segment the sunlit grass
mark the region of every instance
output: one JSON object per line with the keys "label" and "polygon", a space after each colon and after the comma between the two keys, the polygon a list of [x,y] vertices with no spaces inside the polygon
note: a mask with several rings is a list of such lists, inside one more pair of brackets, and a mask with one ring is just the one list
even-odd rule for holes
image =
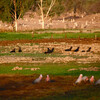
{"label": "sunlit grass", "polygon": [[31,40],[32,38],[32,34],[26,34],[13,32],[3,32],[5,33],[0,33],[0,41],[5,40],[14,40],[27,39]]}
{"label": "sunlit grass", "polygon": [[31,32],[29,33],[15,32],[0,32],[0,41],[7,40],[22,40],[20,39],[27,40],[37,39],[52,38],[66,38],[64,37],[71,38],[79,38],[77,37],[84,38],[95,38],[95,34],[97,37],[100,37],[100,33],[61,33],[63,34],[57,33],[42,33],[40,34],[34,33],[34,35],[33,37]]}
{"label": "sunlit grass", "polygon": [[[48,63],[44,64],[34,64],[24,63],[20,63],[4,64],[0,64],[0,74],[22,74],[26,75],[35,74],[40,74],[47,75],[45,74],[54,75],[68,75],[77,76],[82,73],[84,75],[91,76],[93,75],[99,77],[100,75],[100,71],[83,71],[85,70],[80,71],[79,68],[87,68],[92,66],[97,67],[99,67],[100,69],[100,63],[96,63],[84,64],[79,64],[75,62],[69,62],[71,63],[63,64],[64,63],[58,64],[52,64]],[[31,71],[30,69],[26,70],[25,71],[24,68],[39,68],[41,68],[35,71]],[[15,67],[17,67],[15,66],[22,67],[23,69],[23,70],[11,70]],[[72,68],[78,69],[73,71],[68,71],[69,69],[73,69]]]}

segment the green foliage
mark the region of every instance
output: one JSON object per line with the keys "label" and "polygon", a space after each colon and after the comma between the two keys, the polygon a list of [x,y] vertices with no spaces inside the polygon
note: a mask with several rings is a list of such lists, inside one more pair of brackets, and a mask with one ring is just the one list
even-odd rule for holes
{"label": "green foliage", "polygon": [[3,21],[8,21],[6,22],[12,21],[11,15],[10,12],[10,0],[5,1],[7,0],[1,0],[0,3],[0,19]]}
{"label": "green foliage", "polygon": [[100,1],[98,0],[96,0],[95,3],[93,1],[92,4],[89,8],[88,14],[89,13],[100,13]]}
{"label": "green foliage", "polygon": [[62,6],[62,1],[60,0],[56,0],[56,2],[54,6],[51,11],[50,16],[58,15],[58,16],[62,13],[63,13],[65,9],[63,5]]}
{"label": "green foliage", "polygon": [[73,11],[74,13],[79,12],[77,11],[83,12],[84,6],[86,2],[86,0],[66,0],[65,6],[66,4],[66,10],[69,11]]}
{"label": "green foliage", "polygon": [[55,14],[59,16],[60,16],[61,13],[64,12],[64,7],[63,6],[58,4],[57,6],[57,4],[53,7],[55,8],[51,11],[55,12],[50,14],[52,15],[56,15]]}
{"label": "green foliage", "polygon": [[[49,14],[49,16],[59,15],[64,12],[66,11],[71,12],[69,11],[74,11],[75,14],[78,11],[82,12],[81,13],[85,12],[90,13],[100,13],[100,1],[98,0],[56,0],[55,4],[54,5]],[[14,18],[15,17],[11,17],[14,15],[14,9],[15,9],[14,7],[13,0],[0,0],[0,20],[8,22],[13,22]],[[24,14],[27,10],[32,9],[34,11],[38,8],[39,10],[38,4],[41,2],[38,0],[16,0],[17,18],[22,17],[23,17]],[[43,0],[43,5],[44,13],[46,13],[50,5],[51,1],[52,0]]]}
{"label": "green foliage", "polygon": [[[1,0],[0,3],[0,18],[3,22],[4,21],[10,22],[14,20],[14,18],[15,10],[14,12],[15,8],[14,5],[13,0]],[[33,4],[34,0],[15,0],[16,2],[16,6],[17,18],[22,17],[23,17],[24,13],[28,10],[30,9],[30,8]]]}

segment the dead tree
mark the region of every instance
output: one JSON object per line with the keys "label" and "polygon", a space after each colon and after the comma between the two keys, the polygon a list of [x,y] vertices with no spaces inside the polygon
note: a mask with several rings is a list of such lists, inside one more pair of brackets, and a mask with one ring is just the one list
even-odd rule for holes
{"label": "dead tree", "polygon": [[50,12],[50,11],[54,5],[56,0],[52,0],[50,5],[46,13],[47,14],[44,14],[44,10],[43,7],[44,9],[43,4],[43,0],[40,0],[40,4],[38,4],[38,5],[40,9],[41,14],[41,18],[42,24],[41,22],[42,26],[42,29],[46,28],[45,27],[45,20],[48,16]]}

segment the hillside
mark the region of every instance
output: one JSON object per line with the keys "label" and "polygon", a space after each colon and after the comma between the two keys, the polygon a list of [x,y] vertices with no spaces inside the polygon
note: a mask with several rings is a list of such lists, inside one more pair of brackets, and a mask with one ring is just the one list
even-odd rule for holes
{"label": "hillside", "polygon": [[[69,14],[59,16],[59,17],[57,16],[51,19],[50,17],[48,20],[45,20],[45,29],[55,29],[59,28],[66,29],[100,29],[100,13],[96,14],[86,15],[77,15],[76,18],[73,18],[72,14],[69,13]],[[41,29],[41,19],[39,15],[34,12],[30,11],[26,12],[28,13],[25,13],[24,17],[18,20],[18,30],[23,31],[28,30]],[[11,25],[12,24],[2,23],[2,21],[0,21],[0,30],[13,30],[13,29]]]}

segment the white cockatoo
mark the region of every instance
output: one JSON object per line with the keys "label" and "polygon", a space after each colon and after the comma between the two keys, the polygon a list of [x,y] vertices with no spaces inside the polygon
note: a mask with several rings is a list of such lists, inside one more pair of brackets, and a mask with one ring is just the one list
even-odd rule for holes
{"label": "white cockatoo", "polygon": [[100,79],[96,81],[95,84],[96,85],[100,85]]}
{"label": "white cockatoo", "polygon": [[78,84],[82,82],[82,79],[83,75],[81,73],[75,83],[76,84]]}
{"label": "white cockatoo", "polygon": [[42,75],[41,73],[39,77],[40,78],[35,79],[33,83],[39,83],[41,81],[43,76]]}
{"label": "white cockatoo", "polygon": [[47,75],[46,80],[46,82],[50,82],[50,78],[49,75]]}
{"label": "white cockatoo", "polygon": [[87,76],[83,76],[85,77],[82,77],[82,81],[87,82],[89,80]]}
{"label": "white cockatoo", "polygon": [[94,83],[95,79],[94,80],[94,76],[93,76],[89,79],[90,83]]}

